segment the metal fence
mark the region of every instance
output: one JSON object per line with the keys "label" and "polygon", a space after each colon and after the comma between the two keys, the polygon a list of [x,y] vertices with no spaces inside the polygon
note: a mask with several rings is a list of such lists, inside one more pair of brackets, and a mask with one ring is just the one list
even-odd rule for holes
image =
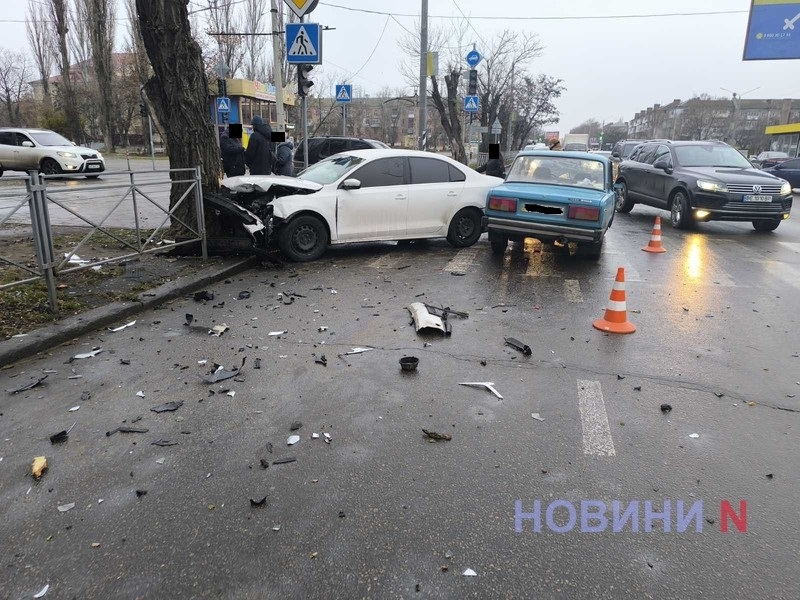
{"label": "metal fence", "polygon": [[[0,265],[11,265],[23,273],[22,277],[0,285],[0,290],[41,280],[46,283],[50,309],[57,312],[57,279],[60,275],[109,263],[121,261],[137,256],[189,244],[200,244],[203,259],[207,259],[207,242],[204,218],[201,168],[191,168],[158,170],[138,172],[129,170],[103,173],[103,184],[79,184],[76,177],[63,176],[47,176],[32,170],[28,176],[3,178],[4,187],[0,191],[0,229],[8,223],[29,225],[37,262],[36,269],[0,254]],[[55,255],[52,219],[54,213],[73,226],[89,227],[89,231],[60,258]],[[75,259],[88,240],[99,232],[121,243],[122,255],[94,260]],[[168,200],[156,201],[154,190],[160,193],[173,184],[181,185],[182,193],[178,201],[171,206]],[[140,217],[145,209],[161,220],[143,242]],[[117,229],[129,229],[135,233],[135,242],[128,241],[113,231],[109,221],[114,214],[121,223]],[[175,213],[193,201],[196,223],[188,223]],[[102,192],[93,209],[91,216],[83,208],[90,208],[80,194]],[[162,239],[167,226],[181,231],[181,241]],[[52,179],[66,180],[66,186],[57,186]]]}

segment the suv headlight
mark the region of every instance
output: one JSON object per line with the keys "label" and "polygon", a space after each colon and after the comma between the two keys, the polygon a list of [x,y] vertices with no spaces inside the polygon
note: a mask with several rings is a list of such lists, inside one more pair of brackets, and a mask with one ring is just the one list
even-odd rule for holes
{"label": "suv headlight", "polygon": [[701,190],[713,192],[721,192],[723,193],[728,191],[727,186],[724,184],[710,181],[698,180],[697,185]]}
{"label": "suv headlight", "polygon": [[100,152],[96,152],[97,158],[101,160],[103,160],[103,157],[101,153]]}
{"label": "suv headlight", "polygon": [[60,156],[68,158],[75,158],[77,155],[75,153],[62,151],[59,151],[56,153]]}
{"label": "suv headlight", "polygon": [[792,194],[792,188],[791,184],[787,181],[782,184],[781,189],[781,195],[788,195]]}

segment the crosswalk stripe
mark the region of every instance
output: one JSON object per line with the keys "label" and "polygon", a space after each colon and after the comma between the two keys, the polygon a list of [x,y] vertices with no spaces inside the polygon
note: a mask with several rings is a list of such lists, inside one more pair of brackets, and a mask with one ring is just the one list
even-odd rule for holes
{"label": "crosswalk stripe", "polygon": [[375,268],[379,269],[384,268],[390,268],[395,267],[404,257],[404,253],[387,253],[380,256],[368,265],[371,268]]}
{"label": "crosswalk stripe", "polygon": [[567,279],[564,282],[564,293],[568,302],[575,303],[583,303],[583,298],[579,280]]}
{"label": "crosswalk stripe", "polygon": [[616,456],[605,407],[600,382],[591,380],[577,380],[579,406],[583,435],[583,441],[584,453],[588,455],[609,456]]}
{"label": "crosswalk stripe", "polygon": [[470,247],[461,250],[448,262],[444,270],[447,272],[465,272],[468,268],[476,263],[480,248]]}

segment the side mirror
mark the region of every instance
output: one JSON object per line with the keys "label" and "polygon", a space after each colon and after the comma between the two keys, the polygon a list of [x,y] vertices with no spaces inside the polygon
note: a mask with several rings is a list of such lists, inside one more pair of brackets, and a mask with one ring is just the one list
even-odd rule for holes
{"label": "side mirror", "polygon": [[670,172],[672,169],[670,163],[667,159],[662,157],[655,161],[654,165],[653,163],[654,168],[663,170],[666,172]]}
{"label": "side mirror", "polygon": [[22,147],[31,148],[35,147],[34,146],[34,144],[32,142],[28,141],[23,141],[22,143]]}
{"label": "side mirror", "polygon": [[349,190],[356,189],[360,189],[362,183],[358,179],[352,178],[344,180],[340,186],[341,189]]}
{"label": "side mirror", "polygon": [[620,153],[617,151],[616,151],[612,153],[612,158],[616,158],[619,159],[620,157]]}

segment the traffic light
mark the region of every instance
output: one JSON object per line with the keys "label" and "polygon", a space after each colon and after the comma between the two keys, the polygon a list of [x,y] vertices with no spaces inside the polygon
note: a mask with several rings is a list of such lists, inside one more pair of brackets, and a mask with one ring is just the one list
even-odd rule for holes
{"label": "traffic light", "polygon": [[314,84],[310,79],[310,74],[313,69],[313,65],[309,64],[299,64],[297,69],[298,73],[298,96],[303,97],[308,96],[311,88]]}
{"label": "traffic light", "polygon": [[477,95],[478,75],[477,70],[473,69],[469,71],[468,88],[468,95],[473,96]]}
{"label": "traffic light", "polygon": [[227,84],[226,79],[222,78],[217,79],[218,91],[218,97],[227,97]]}
{"label": "traffic light", "polygon": [[140,115],[144,118],[148,117],[148,112],[147,105],[143,102],[139,104],[140,110]]}

